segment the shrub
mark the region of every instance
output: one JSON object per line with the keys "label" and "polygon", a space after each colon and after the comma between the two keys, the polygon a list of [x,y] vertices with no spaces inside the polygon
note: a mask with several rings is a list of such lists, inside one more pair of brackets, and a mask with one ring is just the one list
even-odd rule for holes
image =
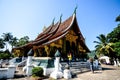
{"label": "shrub", "polygon": [[4,53],[0,53],[0,59],[10,59],[11,55],[12,54]]}
{"label": "shrub", "polygon": [[34,67],[32,70],[32,76],[37,77],[42,77],[43,75],[43,68],[39,67]]}

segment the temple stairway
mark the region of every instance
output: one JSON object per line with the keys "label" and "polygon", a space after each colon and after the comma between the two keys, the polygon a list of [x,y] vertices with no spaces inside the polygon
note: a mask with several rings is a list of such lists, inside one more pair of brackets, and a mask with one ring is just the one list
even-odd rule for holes
{"label": "temple stairway", "polygon": [[[90,68],[88,63],[86,62],[71,62],[70,69],[73,74],[76,74],[85,72],[90,71]],[[63,71],[68,64],[66,63],[68,62],[62,62],[61,64],[63,68]]]}
{"label": "temple stairway", "polygon": [[23,69],[23,67],[16,67],[16,72],[15,70],[14,78],[21,78],[26,76],[25,72],[21,69]]}

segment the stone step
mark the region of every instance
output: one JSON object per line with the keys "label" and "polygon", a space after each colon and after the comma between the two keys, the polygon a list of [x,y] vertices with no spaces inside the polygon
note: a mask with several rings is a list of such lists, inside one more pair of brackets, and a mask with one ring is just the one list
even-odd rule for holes
{"label": "stone step", "polygon": [[69,69],[73,72],[71,73],[77,73],[75,74],[85,72],[87,71],[90,71],[90,69],[86,67],[82,67],[74,65],[73,65],[69,67],[71,68]]}
{"label": "stone step", "polygon": [[15,72],[14,77],[17,78],[25,77],[26,76],[25,72],[22,71],[22,68],[24,67],[16,67],[16,71]]}

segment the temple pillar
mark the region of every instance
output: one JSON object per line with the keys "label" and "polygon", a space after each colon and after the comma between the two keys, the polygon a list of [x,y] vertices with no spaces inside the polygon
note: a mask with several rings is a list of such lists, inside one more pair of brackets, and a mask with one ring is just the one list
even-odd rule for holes
{"label": "temple pillar", "polygon": [[114,60],[114,66],[117,66],[116,60],[114,58],[113,62]]}
{"label": "temple pillar", "polygon": [[120,63],[118,57],[117,60],[117,65],[120,66]]}
{"label": "temple pillar", "polygon": [[42,57],[42,49],[39,48],[38,51],[40,57]]}
{"label": "temple pillar", "polygon": [[50,50],[48,46],[45,46],[45,50],[47,54],[47,58],[48,56],[49,58]]}
{"label": "temple pillar", "polygon": [[79,45],[78,40],[76,40],[76,49],[77,47],[76,52],[76,56],[78,59],[79,55],[79,50],[78,43]]}
{"label": "temple pillar", "polygon": [[66,38],[64,36],[63,41],[62,47],[63,53],[65,55],[64,58],[66,56],[67,58],[66,49]]}

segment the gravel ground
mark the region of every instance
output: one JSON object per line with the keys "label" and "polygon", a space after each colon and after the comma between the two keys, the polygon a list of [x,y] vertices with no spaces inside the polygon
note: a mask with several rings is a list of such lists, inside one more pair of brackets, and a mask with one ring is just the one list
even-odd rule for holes
{"label": "gravel ground", "polygon": [[[120,80],[120,67],[117,67],[109,65],[102,65],[103,70],[101,72],[101,70],[93,72],[95,73],[90,72],[86,72],[78,74],[77,73],[77,77],[76,78],[68,79],[71,80]],[[25,78],[10,79],[7,80],[32,80],[28,77],[23,77]],[[58,79],[61,80],[66,80],[64,79]],[[48,80],[50,79],[46,79],[44,80]]]}

